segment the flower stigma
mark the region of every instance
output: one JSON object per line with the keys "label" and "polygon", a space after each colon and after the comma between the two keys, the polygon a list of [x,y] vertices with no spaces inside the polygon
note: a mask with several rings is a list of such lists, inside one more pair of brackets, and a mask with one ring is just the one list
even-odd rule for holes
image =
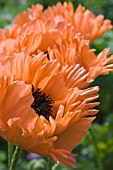
{"label": "flower stigma", "polygon": [[35,110],[36,114],[40,115],[38,116],[43,115],[48,121],[49,119],[49,117],[52,116],[52,111],[53,105],[51,105],[55,102],[47,95],[39,88],[37,88],[34,92],[34,88],[32,85],[32,94],[34,98],[34,102],[31,104],[31,108],[33,108]]}

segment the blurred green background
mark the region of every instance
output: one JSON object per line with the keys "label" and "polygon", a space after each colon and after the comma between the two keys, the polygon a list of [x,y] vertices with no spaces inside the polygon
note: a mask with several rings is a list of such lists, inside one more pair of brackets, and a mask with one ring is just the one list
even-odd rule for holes
{"label": "blurred green background", "polygon": [[[113,74],[106,76],[101,76],[97,78],[93,85],[100,85],[100,95],[99,100],[101,103],[98,108],[100,111],[95,121],[92,126],[91,131],[88,131],[87,135],[82,141],[73,151],[73,152],[78,154],[77,159],[77,166],[76,170],[113,170]],[[13,20],[16,15],[27,8],[27,7],[31,7],[32,4],[41,3],[46,9],[50,5],[54,5],[59,1],[55,0],[8,0],[10,1],[4,0],[0,0],[0,28],[4,28],[13,23]],[[113,0],[97,0],[99,1],[91,0],[72,0],[73,6],[74,4],[75,10],[79,3],[80,3],[90,10],[96,15],[100,14],[104,14],[105,18],[111,19],[113,25],[113,12],[112,14],[113,6]],[[33,160],[25,159],[28,154],[27,152],[24,152],[22,156],[23,156],[23,160],[20,160],[18,165],[17,170],[45,170],[47,160],[43,158],[39,158],[39,160],[33,159],[33,155],[31,156]],[[106,47],[110,47],[111,52],[113,53],[113,30],[111,30],[94,42],[91,48],[95,48],[97,55],[101,51]],[[0,170],[7,170],[7,142],[0,138]],[[55,165],[52,170],[72,170],[72,168],[67,167],[63,167],[60,165]],[[102,166],[98,166],[101,162]],[[60,2],[65,2],[62,0],[60,0]],[[93,136],[91,134],[93,130]]]}

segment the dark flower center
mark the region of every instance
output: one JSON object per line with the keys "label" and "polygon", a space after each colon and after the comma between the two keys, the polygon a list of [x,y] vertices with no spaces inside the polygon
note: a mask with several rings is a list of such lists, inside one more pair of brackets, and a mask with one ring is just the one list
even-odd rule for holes
{"label": "dark flower center", "polygon": [[48,52],[49,51],[47,51],[43,53],[47,55],[47,59],[50,60],[50,58]]}
{"label": "dark flower center", "polygon": [[31,106],[39,116],[42,115],[48,120],[49,120],[49,116],[52,116],[52,110],[54,101],[42,91],[41,90],[39,87],[36,91],[34,91],[34,87],[32,85],[32,94],[34,98],[34,102],[31,104]]}

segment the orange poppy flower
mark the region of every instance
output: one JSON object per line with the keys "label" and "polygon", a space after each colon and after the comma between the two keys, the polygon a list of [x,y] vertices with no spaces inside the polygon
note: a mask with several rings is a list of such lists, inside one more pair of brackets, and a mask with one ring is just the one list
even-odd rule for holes
{"label": "orange poppy flower", "polygon": [[85,8],[83,6],[79,5],[74,13],[74,8],[71,2],[67,3],[65,1],[62,5],[59,1],[55,6],[51,7],[48,7],[43,13],[43,7],[41,4],[33,5],[31,9],[29,8],[28,8],[26,13],[25,11],[15,17],[14,24],[14,25],[7,28],[6,31],[6,37],[13,38],[15,38],[22,33],[23,27],[26,25],[32,24],[35,21],[39,20],[43,22],[46,28],[46,25],[49,25],[49,29],[52,29],[56,25],[58,21],[62,21],[65,22],[66,25],[71,24],[76,27],[76,34],[78,33],[82,33],[84,36],[86,40],[90,40],[90,44],[94,42],[94,40],[95,40],[102,35],[107,31],[113,28],[112,24],[111,26],[111,21],[107,19],[105,20],[104,21],[104,16],[102,15],[95,16],[90,10],[85,10]]}
{"label": "orange poppy flower", "polygon": [[59,161],[63,165],[67,165],[76,168],[75,158],[75,154],[71,154],[70,152],[76,144],[80,142],[80,141],[86,133],[95,117],[90,117],[97,113],[97,110],[93,109],[99,102],[93,102],[98,96],[98,87],[92,87],[84,90],[80,90],[76,87],[77,88],[66,88],[65,83],[64,75],[58,71],[60,66],[58,62],[54,60],[47,62],[47,55],[42,53],[39,54],[33,58],[26,52],[22,53],[15,53],[12,57],[1,54],[0,61],[0,68],[1,72],[0,81],[0,136],[1,136],[8,141],[27,150],[28,151],[53,158],[55,162]]}
{"label": "orange poppy flower", "polygon": [[[32,29],[26,29],[30,32],[27,34],[25,34],[19,38],[18,39],[19,48],[22,52],[22,49],[26,47],[31,55],[37,54],[39,50],[40,51],[43,51],[48,54],[48,59],[51,60],[56,59],[60,63],[61,69],[62,71],[62,67],[64,70],[64,66],[68,65],[68,68],[72,67],[70,71],[72,70],[73,71],[73,68],[78,64],[85,69],[84,75],[83,77],[83,72],[81,75],[82,79],[82,83],[78,85],[83,86],[83,82],[87,83],[84,83],[84,87],[88,86],[94,79],[100,75],[104,75],[109,74],[109,72],[113,70],[113,55],[111,55],[108,59],[109,53],[110,55],[109,49],[105,49],[97,56],[95,55],[94,50],[89,49],[89,41],[85,40],[81,34],[76,34],[75,36],[75,28],[71,25],[64,27],[64,23],[59,21],[56,26],[56,28],[52,30],[46,31],[49,27],[45,28],[42,22],[35,22],[33,26],[32,24]],[[78,77],[80,83],[80,76],[79,78]],[[40,31],[43,30],[43,33]],[[72,74],[75,75],[75,72]],[[59,30],[56,29],[59,28]],[[87,77],[86,75],[87,72]]]}
{"label": "orange poppy flower", "polygon": [[[28,28],[29,32],[27,35],[21,36],[18,39],[19,48],[22,50],[25,46],[27,48],[30,54],[37,54],[38,51],[42,51],[48,54],[48,56],[49,60],[56,59],[57,59],[62,67],[66,65],[75,67],[77,65],[75,64],[80,64],[80,67],[84,67],[86,70],[88,74],[88,80],[89,82],[89,78],[94,80],[94,79],[100,75],[104,75],[109,74],[109,72],[113,70],[113,54],[109,57],[108,57],[110,53],[109,48],[108,49],[104,49],[97,57],[94,52],[95,50],[89,48],[89,41],[83,39],[85,38],[80,34],[75,34],[75,28],[71,25],[65,26],[64,28],[64,23],[59,21],[54,29],[48,30],[48,26],[46,29],[44,26],[42,22],[36,22],[32,28],[33,29],[29,29]],[[40,31],[43,30],[43,33]],[[34,30],[34,32],[31,31]]]}
{"label": "orange poppy flower", "polygon": [[[0,45],[0,52],[3,53],[10,55],[13,55],[14,52],[20,52],[24,50],[24,48],[27,48],[28,52],[34,57],[40,51],[47,53],[48,57],[48,58],[47,62],[55,59],[59,62],[60,66],[60,72],[63,68],[63,72],[67,72],[67,69],[64,69],[64,66],[74,73],[72,75],[76,75],[77,70],[73,71],[77,64],[79,64],[81,69],[81,67],[83,67],[81,71],[81,77],[79,73],[80,78],[79,76],[78,78],[79,82],[78,87],[77,84],[77,76],[73,81],[79,89],[88,87],[91,82],[97,77],[104,74],[109,74],[109,72],[113,70],[113,65],[110,63],[113,63],[113,55],[112,55],[108,58],[107,58],[109,54],[109,49],[106,49],[101,52],[98,56],[95,55],[94,50],[89,49],[89,41],[85,40],[81,34],[76,34],[75,36],[75,28],[71,25],[65,26],[64,28],[64,22],[60,22],[60,21],[57,23],[56,28],[49,30],[48,27],[45,27],[42,21],[37,21],[35,22],[24,27],[24,31],[22,35],[21,35],[16,39],[7,39],[1,42]],[[84,85],[83,87],[83,83],[84,81]],[[10,47],[9,45],[10,42]]]}
{"label": "orange poppy flower", "polygon": [[111,21],[107,19],[105,20],[104,21],[104,16],[102,15],[95,16],[90,10],[85,10],[85,8],[83,6],[79,5],[74,13],[74,8],[71,2],[67,3],[65,2],[64,1],[63,6],[59,1],[56,6],[51,7],[47,7],[49,8],[45,10],[42,16],[42,20],[46,23],[48,22],[47,19],[48,17],[48,20],[52,20],[53,23],[55,23],[58,18],[61,20],[66,20],[64,21],[68,24],[71,23],[76,29],[76,33],[81,33],[84,35],[85,39],[90,40],[90,44],[94,42],[94,40],[95,40],[102,35],[107,31],[113,28],[112,24],[111,26]]}

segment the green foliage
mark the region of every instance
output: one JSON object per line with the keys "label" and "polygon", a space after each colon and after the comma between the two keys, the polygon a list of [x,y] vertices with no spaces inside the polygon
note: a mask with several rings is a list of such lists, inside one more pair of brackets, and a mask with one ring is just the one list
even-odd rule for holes
{"label": "green foliage", "polygon": [[112,98],[113,92],[113,85],[112,87],[113,81],[113,75],[112,73],[108,75],[103,77],[103,76],[98,77],[94,83],[92,84],[93,86],[98,85],[100,88],[99,95],[99,99],[97,100],[101,103],[100,104],[97,108],[99,110],[99,114],[97,114],[97,118],[96,120],[101,124],[103,124],[107,117],[108,118],[112,113],[113,115],[113,102]]}
{"label": "green foliage", "polygon": [[100,52],[105,48],[108,48],[109,47],[111,52],[113,53],[113,30],[109,30],[111,31],[106,32],[103,36],[99,38],[93,43],[92,48],[96,49],[96,53],[98,54]]}
{"label": "green foliage", "polygon": [[5,160],[6,162],[6,152],[4,151],[0,151],[0,170],[2,170],[6,169]]}
{"label": "green foliage", "polygon": [[[110,170],[112,169],[113,155],[113,115],[110,115],[107,119],[107,121],[102,125],[96,124],[98,123],[93,124],[92,129],[94,133],[95,139],[96,140],[99,152],[98,155],[99,153],[104,169],[105,170]],[[92,140],[89,132],[88,132],[86,137],[83,140],[81,144],[78,148],[78,152],[80,152],[80,154],[78,154],[78,166],[77,170],[86,170],[90,169],[94,170],[98,170],[97,161],[96,163],[95,154],[96,151]]]}
{"label": "green foliage", "polygon": [[31,160],[26,166],[26,169],[29,170],[45,170],[47,165],[47,161],[46,160],[41,158],[42,159],[37,160],[39,161],[35,160]]}

